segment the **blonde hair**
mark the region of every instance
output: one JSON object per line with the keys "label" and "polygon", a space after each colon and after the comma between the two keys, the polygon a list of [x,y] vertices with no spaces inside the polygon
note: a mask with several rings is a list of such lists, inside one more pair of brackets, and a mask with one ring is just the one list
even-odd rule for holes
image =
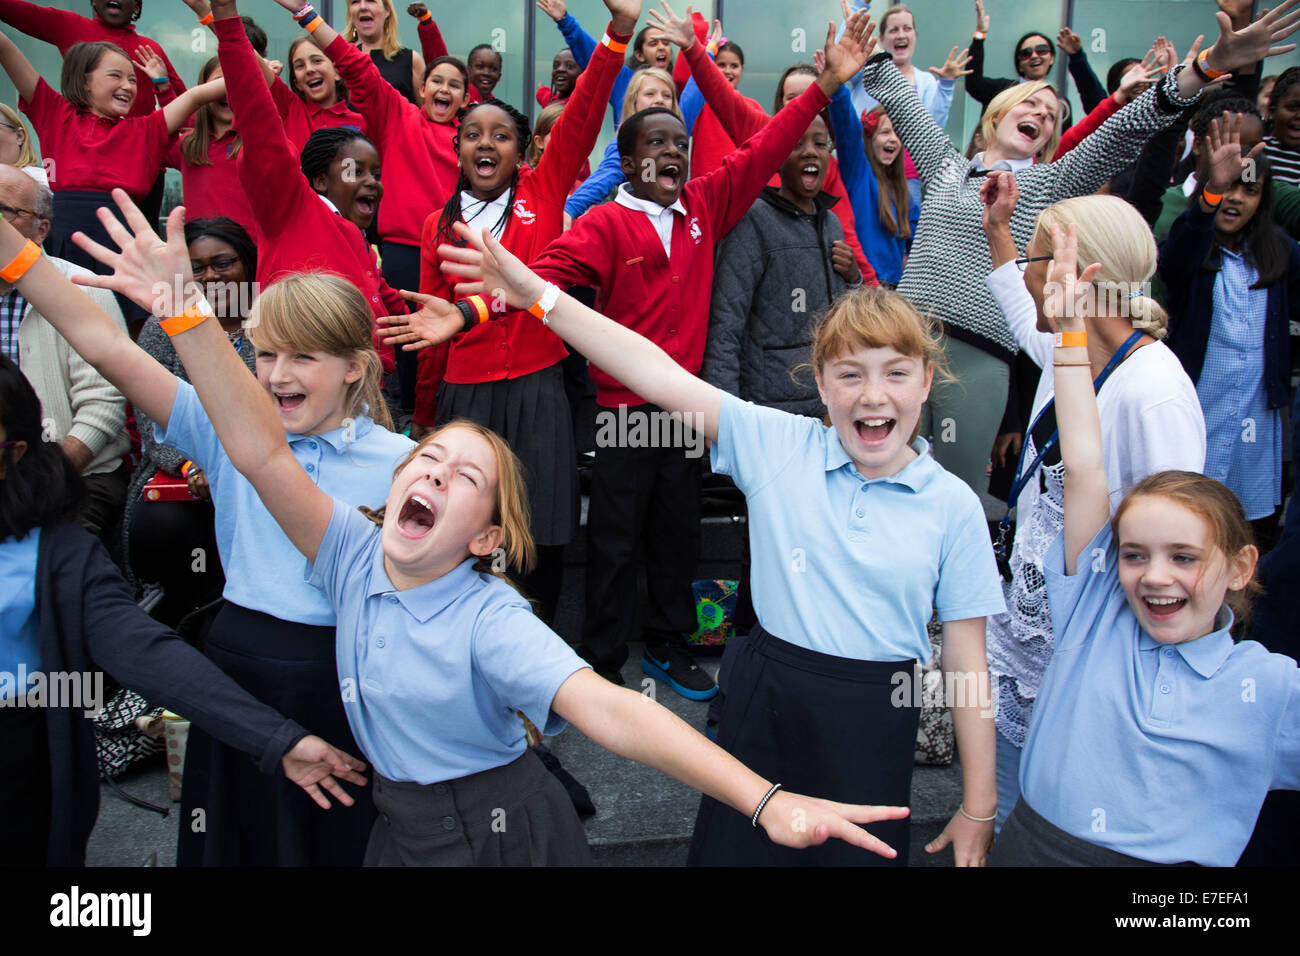
{"label": "blonde hair", "polygon": [[391,430],[393,424],[380,390],[383,368],[372,341],[372,313],[360,291],[349,281],[332,273],[312,272],[289,275],[263,290],[256,300],[255,320],[248,322],[247,333],[250,341],[257,350],[322,352],[362,363],[363,375],[355,382],[348,384],[345,395],[345,414],[351,418],[365,413],[377,424]]}
{"label": "blonde hair", "polygon": [[[383,25],[380,45],[383,56],[388,60],[392,60],[401,49],[396,12],[391,0],[380,0],[388,15]],[[346,24],[343,33],[345,40],[350,43],[357,43],[359,38],[357,29],[352,17],[351,3],[345,1],[346,11]]]}
{"label": "blonde hair", "polygon": [[626,118],[636,112],[635,105],[638,96],[647,79],[655,79],[663,83],[671,91],[672,103],[669,109],[681,120],[682,116],[680,111],[675,83],[672,76],[664,70],[658,68],[646,67],[634,72],[628,83],[622,105],[621,117]]}
{"label": "blonde hair", "polygon": [[1157,249],[1150,228],[1133,206],[1116,196],[1091,195],[1067,199],[1049,206],[1039,214],[1032,242],[1044,251],[1052,249],[1051,227],[1075,224],[1078,244],[1078,264],[1081,269],[1094,262],[1102,264],[1094,281],[1100,313],[1130,317],[1133,326],[1156,338],[1163,338],[1169,318],[1161,305],[1148,294],[1148,283],[1156,268]]}
{"label": "blonde hair", "polygon": [[1038,155],[1038,161],[1050,162],[1059,144],[1061,133],[1061,124],[1060,95],[1052,84],[1046,81],[1028,81],[1010,87],[995,96],[988,104],[980,126],[981,133],[986,144],[994,143],[994,127],[1011,109],[1042,91],[1050,91],[1058,102],[1052,133]]}
{"label": "blonde hair", "polygon": [[17,167],[41,167],[42,163],[32,144],[32,134],[17,111],[5,104],[0,102],[0,114],[3,118],[5,123],[23,132],[23,142],[19,150],[19,154],[15,162],[10,165]]}
{"label": "blonde hair", "polygon": [[[501,528],[500,547],[505,556],[505,566],[526,574],[535,566],[536,550],[531,534],[528,498],[521,464],[511,448],[499,435],[478,423],[464,419],[457,419],[439,427],[422,439],[394,469],[394,479],[428,445],[452,428],[464,429],[485,440],[493,450],[497,466],[497,481],[492,522]],[[480,558],[475,564],[475,570],[510,580],[488,555]],[[371,509],[362,507],[360,511],[374,522],[382,525],[386,507]]]}
{"label": "blonde hair", "polygon": [[535,169],[542,156],[543,150],[538,141],[549,134],[563,111],[564,102],[558,102],[549,104],[539,113],[528,149],[526,161],[529,165]]}

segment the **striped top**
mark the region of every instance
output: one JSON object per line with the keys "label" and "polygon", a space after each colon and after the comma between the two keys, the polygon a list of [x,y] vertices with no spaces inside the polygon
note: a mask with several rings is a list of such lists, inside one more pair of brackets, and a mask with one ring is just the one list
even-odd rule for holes
{"label": "striped top", "polygon": [[[973,174],[969,162],[932,118],[915,91],[900,74],[888,54],[879,54],[867,63],[863,73],[865,90],[883,105],[916,166],[925,190],[921,216],[911,251],[897,290],[922,311],[943,321],[946,333],[1010,362],[1017,350],[1015,339],[983,279],[993,270],[988,244],[982,228],[983,204],[978,193],[985,177]],[[1115,114],[1063,158],[1050,164],[1037,164],[1014,173],[1020,195],[1011,220],[1011,232],[1019,248],[1030,240],[1037,216],[1045,207],[1064,199],[1093,193],[1115,174],[1135,160],[1142,146],[1152,135],[1177,121],[1181,109],[1195,102],[1177,95],[1177,68],[1167,76],[1162,86],[1149,90]]]}
{"label": "striped top", "polygon": [[1295,185],[1300,185],[1300,151],[1296,151],[1283,146],[1274,135],[1264,137],[1265,148],[1263,153],[1269,162],[1273,177],[1279,181]]}

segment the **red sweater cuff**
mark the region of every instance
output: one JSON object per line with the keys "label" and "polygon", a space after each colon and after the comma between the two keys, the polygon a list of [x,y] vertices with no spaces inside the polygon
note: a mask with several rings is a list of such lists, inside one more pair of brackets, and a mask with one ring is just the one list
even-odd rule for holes
{"label": "red sweater cuff", "polygon": [[211,27],[219,40],[224,40],[236,39],[244,30],[243,24],[239,15],[214,20]]}
{"label": "red sweater cuff", "polygon": [[630,33],[625,34],[617,33],[614,29],[611,21],[605,31],[614,42],[626,43],[630,42],[634,34]]}

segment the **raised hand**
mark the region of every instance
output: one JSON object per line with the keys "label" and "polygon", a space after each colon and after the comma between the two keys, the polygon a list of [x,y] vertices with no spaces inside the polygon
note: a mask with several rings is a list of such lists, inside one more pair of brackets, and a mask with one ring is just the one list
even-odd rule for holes
{"label": "raised hand", "polygon": [[564,0],[537,0],[536,6],[550,17],[557,22],[564,18],[567,13],[567,7]]}
{"label": "raised hand", "polygon": [[1220,195],[1230,190],[1241,177],[1244,168],[1253,163],[1264,148],[1264,142],[1258,143],[1246,156],[1242,156],[1240,131],[1243,114],[1225,112],[1222,116],[1211,120],[1207,136],[1210,170],[1206,185],[1208,191]]}
{"label": "raised hand", "polygon": [[184,232],[184,207],[175,207],[167,219],[167,242],[159,238],[143,214],[122,189],[113,189],[112,195],[128,225],[124,225],[106,208],[102,207],[96,211],[110,238],[121,251],[115,252],[79,232],[72,234],[73,242],[98,261],[114,270],[113,275],[75,274],[72,280],[77,284],[108,289],[120,293],[161,318],[177,315],[202,298],[202,287],[194,282]]}
{"label": "raised hand", "polygon": [[758,821],[770,839],[779,845],[798,849],[821,844],[834,837],[890,859],[897,855],[896,851],[863,829],[859,824],[906,818],[911,811],[907,807],[873,806],[842,804],[778,790],[767,803]]}
{"label": "raised hand", "polygon": [[291,13],[296,13],[303,5],[304,0],[275,0],[273,1]]}
{"label": "raised hand", "polygon": [[726,42],[726,38],[723,33],[722,24],[720,20],[715,19],[713,25],[712,31],[708,38],[707,45],[709,49],[715,52]]}
{"label": "raised hand", "polygon": [[1058,47],[1064,52],[1071,55],[1079,53],[1082,49],[1082,39],[1067,26],[1063,26],[1058,33],[1057,40]]}
{"label": "raised hand", "polygon": [[1085,317],[1092,315],[1092,304],[1095,300],[1090,282],[1101,268],[1100,262],[1091,264],[1080,275],[1077,270],[1077,227],[1071,223],[1064,231],[1059,225],[1052,225],[1053,259],[1049,264],[1043,311],[1052,331],[1085,331]]}
{"label": "raised hand", "polygon": [[819,75],[826,70],[826,58],[824,50],[819,49],[814,52],[813,61],[814,68]]}
{"label": "raised hand", "polygon": [[603,0],[619,32],[629,33],[633,31],[641,14],[642,4],[641,0]]}
{"label": "raised hand", "polygon": [[1018,199],[1018,187],[1013,173],[1006,171],[990,171],[980,189],[980,197],[984,204],[982,219],[983,227],[986,233],[1000,229],[1009,229],[1011,218]]}
{"label": "raised hand", "polygon": [[445,275],[466,280],[455,285],[456,295],[483,294],[504,300],[506,304],[515,309],[524,309],[537,302],[545,288],[545,282],[516,257],[502,246],[487,230],[475,231],[461,221],[452,225],[456,234],[469,242],[470,246],[455,246],[447,244],[439,246],[440,267]]}
{"label": "raised hand", "polygon": [[976,27],[974,32],[987,34],[990,27],[990,19],[985,10],[983,0],[975,0]]}
{"label": "raised hand", "polygon": [[366,769],[366,764],[346,753],[333,747],[319,737],[308,735],[301,740],[281,758],[286,778],[304,789],[319,806],[328,810],[331,805],[321,788],[332,794],[345,806],[352,806],[354,801],[339,784],[335,777],[357,785],[365,785],[366,779],[359,771]]}
{"label": "raised hand", "polygon": [[[422,20],[429,12],[425,3],[420,2],[416,2],[408,5],[406,13],[418,20]],[[543,3],[539,2],[537,6],[541,7]],[[563,9],[563,2],[559,4]],[[564,15],[562,11],[561,17]]]}
{"label": "raised hand", "polygon": [[1127,104],[1147,89],[1160,75],[1162,70],[1157,61],[1157,55],[1152,48],[1141,62],[1133,64],[1126,70],[1114,95],[1117,102]]}
{"label": "raised hand", "polygon": [[929,66],[929,71],[943,79],[955,80],[961,76],[972,74],[973,70],[965,69],[970,60],[969,49],[963,49],[958,53],[958,47],[954,46],[950,52],[943,66],[939,68]]}
{"label": "raised hand", "polygon": [[206,16],[210,11],[208,3],[204,0],[183,0],[186,6],[190,8],[199,18]]}
{"label": "raised hand", "polygon": [[687,49],[695,43],[696,39],[691,19],[692,7],[687,5],[684,17],[679,17],[673,10],[667,0],[663,0],[663,13],[651,9],[647,15],[649,24],[664,32],[669,41],[683,49]]}
{"label": "raised hand", "polygon": [[420,304],[420,309],[416,313],[381,317],[376,320],[381,327],[379,333],[382,340],[394,346],[402,346],[404,351],[413,351],[439,344],[448,340],[463,329],[463,318],[459,309],[445,300],[434,296],[399,290],[401,295],[408,300]]}
{"label": "raised hand", "polygon": [[168,77],[166,65],[160,56],[152,49],[142,44],[136,50],[133,56],[133,62],[153,80],[163,79]]}
{"label": "raised hand", "polygon": [[1282,4],[1262,15],[1259,19],[1238,31],[1234,30],[1232,18],[1221,10],[1216,14],[1220,35],[1208,52],[1204,62],[1209,70],[1226,72],[1248,65],[1265,58],[1290,52],[1296,48],[1296,43],[1281,45],[1280,42],[1300,28],[1300,10],[1296,10],[1300,0],[1286,0]]}
{"label": "raised hand", "polygon": [[829,22],[825,50],[826,66],[818,78],[818,83],[828,97],[857,74],[875,50],[876,41],[873,35],[876,25],[865,9],[850,13],[847,0],[841,0],[844,15],[845,29],[839,40],[835,40],[836,26]]}

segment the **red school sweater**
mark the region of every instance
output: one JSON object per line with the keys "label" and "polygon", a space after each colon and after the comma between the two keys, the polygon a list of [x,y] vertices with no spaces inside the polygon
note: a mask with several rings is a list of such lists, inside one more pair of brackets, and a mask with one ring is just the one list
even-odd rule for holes
{"label": "red school sweater", "polygon": [[[587,69],[582,72],[536,169],[524,166],[514,193],[511,218],[500,241],[525,263],[531,261],[563,232],[564,202],[596,142],[603,121],[603,104],[609,97],[622,66],[621,56],[599,43]],[[461,384],[517,378],[554,365],[568,354],[561,339],[526,312],[514,312],[459,335],[443,345],[420,351],[414,422],[425,425],[435,424],[436,391],[443,380]],[[436,239],[441,210],[426,217],[422,233],[420,291],[454,301],[454,290],[441,271]],[[611,33],[613,40],[625,43],[631,38]]]}
{"label": "red school sweater", "polygon": [[270,87],[273,101],[296,155],[300,153],[313,132],[320,129],[347,127],[356,128],[368,136],[367,123],[361,114],[348,108],[347,104],[341,101],[328,108],[310,102],[297,95],[284,81],[276,77]]}
{"label": "red school sweater", "polygon": [[[830,102],[815,83],[733,154],[714,173],[687,181],[680,198],[686,216],[675,212],[670,255],[666,260],[659,236],[646,214],[612,201],[592,208],[531,264],[538,275],[565,288],[586,284],[598,290],[600,311],[657,344],[691,374],[699,373],[703,359],[714,270],[713,252],[720,241],[751,207],[771,174],[785,160],[815,114]],[[642,404],[646,401],[593,364],[590,369],[598,390],[597,403],[604,407]]]}
{"label": "red school sweater", "polygon": [[[771,120],[756,102],[743,96],[729,83],[699,42],[684,51],[684,56],[711,112],[725,134],[734,142],[744,143]],[[840,219],[846,242],[853,251],[865,285],[879,286],[878,279],[862,248],[858,237],[851,203],[839,172],[837,160],[831,157],[822,189],[841,200],[832,207],[832,212]],[[779,175],[774,174],[769,181],[769,185],[780,186]]]}
{"label": "red school sweater", "polygon": [[[326,270],[345,277],[363,293],[375,317],[407,312],[404,300],[382,280],[373,252],[358,227],[329,208],[301,174],[297,155],[277,115],[260,67],[238,16],[217,20],[213,25],[219,41],[218,54],[227,85],[227,95],[245,144],[236,158],[238,176],[255,215],[260,234],[257,281],[265,287],[290,273]],[[386,368],[391,368],[392,348],[380,349]]]}
{"label": "red school sweater", "polygon": [[257,243],[261,237],[256,218],[239,177],[237,155],[231,157],[230,153],[238,139],[238,134],[232,129],[223,136],[210,141],[208,151],[209,164],[191,164],[185,158],[184,147],[186,139],[193,134],[192,130],[185,130],[167,153],[166,165],[181,172],[183,200],[186,209],[186,218],[190,221],[207,218],[227,217],[239,223]]}
{"label": "red school sweater", "polygon": [[422,108],[414,105],[382,78],[371,57],[345,41],[340,34],[325,50],[346,82],[354,105],[367,122],[370,136],[382,158],[385,187],[397,200],[380,205],[378,231],[386,240],[416,247],[420,244],[425,219],[448,201],[460,174],[452,144],[456,126],[433,122]]}
{"label": "red school sweater", "polygon": [[113,120],[77,108],[51,88],[43,79],[39,79],[31,101],[19,100],[19,107],[29,117],[38,138],[53,192],[88,190],[107,191],[120,186],[137,202],[150,192],[172,142],[162,109],[154,110],[144,118],[130,116]]}
{"label": "red school sweater", "polygon": [[102,41],[116,44],[133,58],[139,48],[146,47],[161,57],[166,66],[171,86],[161,93],[143,70],[136,66],[137,94],[129,116],[146,118],[155,110],[155,95],[160,108],[187,89],[164,51],[156,41],[138,34],[133,24],[120,28],[113,28],[97,18],[86,17],[70,11],[19,0],[0,0],[0,20],[29,36],[55,45],[63,56],[76,43]]}

